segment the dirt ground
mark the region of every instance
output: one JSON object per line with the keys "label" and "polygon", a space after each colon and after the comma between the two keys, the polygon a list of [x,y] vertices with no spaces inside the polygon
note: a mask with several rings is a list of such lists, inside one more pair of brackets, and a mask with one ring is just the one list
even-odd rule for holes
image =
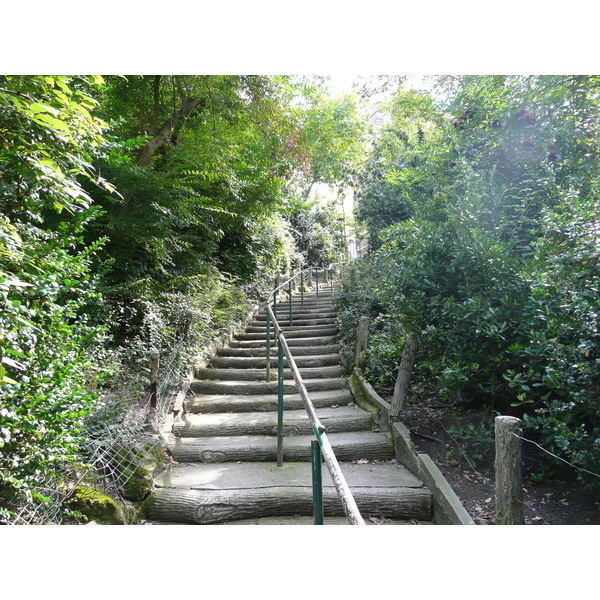
{"label": "dirt ground", "polygon": [[[421,396],[404,410],[402,421],[410,430],[413,441],[418,451],[429,455],[447,479],[476,524],[491,525],[495,522],[493,415],[463,410],[452,407],[441,402],[434,397]],[[523,441],[524,472],[523,476],[525,525],[589,525],[600,524],[600,495],[583,489],[578,482],[572,468],[566,468],[550,480],[536,481],[540,461],[547,461],[545,455],[532,444]]]}

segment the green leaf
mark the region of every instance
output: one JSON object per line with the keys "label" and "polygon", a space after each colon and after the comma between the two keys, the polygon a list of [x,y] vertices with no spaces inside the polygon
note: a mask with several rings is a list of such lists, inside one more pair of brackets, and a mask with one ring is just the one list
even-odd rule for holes
{"label": "green leaf", "polygon": [[58,117],[61,112],[57,109],[47,105],[39,103],[32,103],[29,107],[30,111],[35,114],[42,113],[51,113],[54,117]]}
{"label": "green leaf", "polygon": [[68,125],[62,121],[49,115],[40,113],[35,116],[34,120],[39,123],[43,125],[48,125],[54,129],[57,129],[63,131],[70,132],[70,129]]}
{"label": "green leaf", "polygon": [[24,365],[12,359],[5,356],[4,355],[1,362],[19,370],[25,368]]}

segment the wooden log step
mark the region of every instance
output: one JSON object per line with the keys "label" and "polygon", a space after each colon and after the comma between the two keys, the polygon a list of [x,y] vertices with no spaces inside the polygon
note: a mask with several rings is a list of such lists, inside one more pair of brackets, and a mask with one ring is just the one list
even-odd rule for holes
{"label": "wooden log step", "polygon": [[[277,437],[247,436],[242,436],[195,438],[178,438],[168,449],[176,462],[201,462],[206,463],[236,461],[252,462],[277,460]],[[393,444],[384,434],[369,431],[345,432],[327,434],[338,461],[362,459],[375,460],[390,460],[393,456]],[[301,436],[285,437],[283,441],[283,453],[284,461],[311,461],[311,440],[315,439],[314,435],[303,435]]]}
{"label": "wooden log step", "polygon": [[[216,356],[211,362],[211,367],[221,369],[227,368],[242,369],[252,368],[257,369],[266,369],[266,357],[226,357]],[[339,365],[340,359],[339,354],[323,354],[308,356],[294,356],[294,360],[299,368],[330,366],[334,366]],[[277,368],[277,354],[272,349],[271,356],[271,369]],[[284,366],[288,367],[288,360],[284,357]]]}
{"label": "wooden log step", "polygon": [[[240,368],[203,368],[199,367],[195,369],[195,378],[199,380],[224,380],[228,381],[232,380],[243,381],[263,381],[266,377],[266,373],[265,369]],[[338,364],[337,366],[328,366],[299,368],[302,378],[311,379],[318,379],[342,377],[346,375],[346,370]],[[272,376],[277,380],[277,359],[272,361]],[[290,379],[293,377],[289,369],[284,369],[284,379]]]}
{"label": "wooden log step", "polygon": [[[309,346],[328,345],[334,344],[337,340],[336,335],[330,335],[326,336],[321,336],[302,338],[286,338],[289,347]],[[266,348],[266,335],[264,339],[252,340],[232,340],[229,345],[234,348]]]}
{"label": "wooden log step", "polygon": [[[227,381],[205,380],[193,380],[190,386],[192,392],[198,394],[223,394],[227,395],[250,394],[258,394],[263,395],[276,394],[278,383],[275,376],[275,380],[270,382],[262,381]],[[347,378],[335,378],[331,379],[325,379],[303,380],[307,391],[343,389],[347,386]],[[284,394],[293,394],[297,392],[295,381],[284,381]]]}
{"label": "wooden log step", "polygon": [[[337,327],[324,327],[320,326],[316,328],[300,328],[296,329],[292,328],[284,329],[284,333],[286,340],[297,338],[304,338],[330,336],[335,336],[337,333]],[[264,332],[246,333],[236,334],[235,339],[239,341],[247,341],[266,340],[266,329]],[[273,331],[271,335],[271,340],[277,340],[274,331]]]}
{"label": "wooden log step", "polygon": [[[173,426],[173,434],[179,437],[198,437],[252,435],[277,435],[277,414],[268,412],[245,413],[185,414]],[[328,434],[333,432],[371,430],[374,425],[374,416],[355,406],[343,406],[338,408],[325,408],[320,410],[318,415]],[[313,433],[312,425],[305,410],[291,410],[283,413],[283,430],[284,436],[304,435]]]}
{"label": "wooden log step", "polygon": [[[184,404],[185,410],[190,413],[249,412],[265,412],[277,410],[278,398],[274,393],[270,395],[191,395],[186,398]],[[311,401],[316,409],[334,405],[352,404],[355,400],[348,389],[314,392],[310,394]],[[304,403],[299,394],[284,395],[284,410],[299,410],[304,408]]]}
{"label": "wooden log step", "polygon": [[[335,319],[309,319],[297,320],[293,317],[292,325],[289,324],[289,318],[284,320],[278,320],[279,325],[285,332],[289,331],[293,331],[297,329],[304,329],[308,330],[315,329],[319,329],[325,327],[337,327]],[[252,321],[247,327],[245,331],[249,333],[252,332],[267,332],[266,321]],[[271,329],[272,331],[274,326],[271,322]]]}
{"label": "wooden log step", "polygon": [[[224,521],[217,524],[219,525],[297,525],[310,526],[314,525],[314,516],[295,516],[265,517],[239,520],[235,521]],[[411,526],[420,525],[434,525],[434,521],[413,519],[409,520],[403,519],[383,519],[377,514],[363,516],[365,524],[369,526],[378,526],[383,525],[387,526],[402,525],[407,525]],[[349,525],[348,517],[342,516],[328,516],[323,519],[323,525]],[[146,522],[145,525],[159,525],[168,523],[154,522]]]}
{"label": "wooden log step", "polygon": [[[316,310],[327,309],[331,310],[332,304],[331,296],[326,297],[319,294],[319,299],[315,296],[309,297],[305,295],[303,303],[301,300],[300,295],[292,296],[292,307],[301,309]],[[278,297],[277,306],[278,311],[282,308],[288,306],[289,308],[289,300],[286,296],[284,299]],[[273,302],[271,306],[273,309]]]}
{"label": "wooden log step", "polygon": [[[306,320],[326,320],[335,321],[337,315],[333,312],[326,312],[318,311],[312,312],[293,310],[293,322],[300,322]],[[283,311],[278,316],[278,320],[282,326],[289,323],[289,311]],[[256,315],[255,320],[257,322],[266,323],[266,313]]]}
{"label": "wooden log step", "polygon": [[[340,348],[339,344],[331,344],[324,346],[295,346],[293,353],[295,358],[314,355],[320,355],[339,354]],[[266,357],[266,346],[259,348],[222,348],[217,351],[217,356],[228,357]],[[274,356],[273,347],[271,350],[271,356]]]}
{"label": "wooden log step", "polygon": [[[325,311],[330,311],[331,313],[332,307],[331,301],[329,298],[309,299],[304,298],[304,304],[300,301],[300,297],[292,297],[292,308],[295,310],[299,310],[308,312]],[[277,312],[282,311],[290,306],[289,300],[285,300],[280,302],[278,298],[277,305]],[[273,308],[273,304],[271,304],[271,308]],[[267,312],[265,308],[263,312]]]}
{"label": "wooden log step", "polygon": [[[295,310],[300,310],[316,312],[319,311],[332,311],[332,304],[330,298],[315,300],[305,300],[303,304],[299,299],[293,298],[292,301],[292,308]],[[278,302],[277,307],[277,312],[283,311],[284,309],[289,307],[289,302],[286,300],[282,302]]]}
{"label": "wooden log step", "polygon": [[[308,462],[289,462],[278,468],[275,463],[229,463],[183,465],[155,478],[156,488],[147,502],[148,517],[152,520],[207,524],[241,519],[288,515],[311,515],[313,510],[311,466]],[[402,466],[389,464],[358,464],[340,463],[361,515],[375,514],[386,518],[432,520],[431,492]],[[326,515],[343,516],[344,511],[326,466],[323,464],[323,485],[324,511]]]}

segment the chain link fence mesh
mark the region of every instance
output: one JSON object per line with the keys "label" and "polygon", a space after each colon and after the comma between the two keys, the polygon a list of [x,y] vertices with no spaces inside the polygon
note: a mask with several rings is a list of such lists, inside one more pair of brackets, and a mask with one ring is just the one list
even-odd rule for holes
{"label": "chain link fence mesh", "polygon": [[[69,515],[65,509],[78,484],[83,481],[118,497],[134,473],[137,465],[151,455],[154,448],[161,443],[160,438],[149,431],[147,423],[150,410],[150,401],[148,393],[139,403],[120,398],[114,394],[103,398],[98,409],[84,420],[78,468],[67,469],[57,464],[53,474],[42,478],[34,490],[34,497],[24,498],[22,504],[5,523],[10,525],[47,524],[62,524]],[[161,361],[157,382],[157,398],[155,420],[161,424],[171,409],[173,400],[179,388],[183,366],[182,353],[185,344],[183,340],[174,344],[169,354]]]}

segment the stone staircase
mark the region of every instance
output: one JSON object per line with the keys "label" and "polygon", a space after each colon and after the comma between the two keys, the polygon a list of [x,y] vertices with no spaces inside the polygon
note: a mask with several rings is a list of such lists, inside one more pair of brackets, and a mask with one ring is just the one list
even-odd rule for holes
{"label": "stone staircase", "polygon": [[[312,510],[312,482],[310,441],[315,439],[311,424],[286,362],[284,372],[283,467],[277,467],[277,348],[273,331],[271,347],[271,382],[266,382],[266,314],[264,310],[229,346],[218,351],[209,368],[197,369],[181,418],[174,423],[170,451],[177,465],[155,478],[155,489],[147,503],[150,522],[213,524],[311,523]],[[340,366],[335,316],[331,307],[331,288],[304,293],[304,302],[293,296],[293,320],[290,326],[287,303],[279,307],[278,319],[320,420],[365,522],[405,523],[432,522],[432,496],[421,481],[393,459],[393,445],[390,439],[375,429],[372,415],[354,404],[344,369]],[[327,468],[323,463],[323,485],[325,524],[348,523]]]}

